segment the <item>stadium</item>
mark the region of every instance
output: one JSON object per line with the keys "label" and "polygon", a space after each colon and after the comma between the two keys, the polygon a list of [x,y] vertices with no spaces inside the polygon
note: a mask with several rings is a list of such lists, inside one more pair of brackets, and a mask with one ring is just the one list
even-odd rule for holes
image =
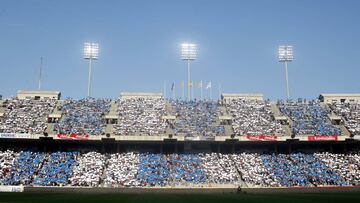
{"label": "stadium", "polygon": [[91,203],[108,202],[158,203],[179,202],[268,202],[349,202],[360,202],[360,119],[359,63],[360,29],[358,25],[360,2],[353,0],[340,1],[278,0],[269,1],[225,0],[170,1],[162,0],[83,1],[2,0],[0,13],[0,203],[45,202]]}
{"label": "stadium", "polygon": [[117,193],[180,193],[266,193],[358,191],[360,182],[359,125],[360,94],[321,94],[317,100],[290,100],[273,102],[265,99],[261,94],[222,94],[222,99],[218,101],[204,100],[189,101],[166,99],[159,93],[121,93],[118,99],[61,99],[60,91],[18,91],[16,98],[2,98],[0,111],[1,165],[1,189],[6,191],[43,192],[71,192],[100,193],[104,192]]}

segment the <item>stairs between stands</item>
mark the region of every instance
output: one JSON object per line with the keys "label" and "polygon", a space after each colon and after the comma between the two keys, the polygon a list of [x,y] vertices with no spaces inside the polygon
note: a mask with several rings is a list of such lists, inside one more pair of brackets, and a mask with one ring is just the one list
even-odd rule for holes
{"label": "stairs between stands", "polygon": [[342,136],[349,137],[350,137],[351,134],[348,130],[344,125],[339,125],[338,127],[340,128],[342,132]]}
{"label": "stairs between stands", "polygon": [[283,116],[283,115],[280,111],[276,103],[272,102],[271,105],[271,110],[273,114],[275,117],[279,116]]}
{"label": "stairs between stands", "polygon": [[[220,121],[219,117],[222,116],[231,116],[227,111],[225,106],[218,106],[218,116],[216,121],[216,125],[219,126],[220,126]],[[234,132],[231,124],[229,125],[223,125],[224,127],[225,132],[225,136],[229,136],[230,137]]]}
{"label": "stairs between stands", "polygon": [[290,126],[288,125],[282,125],[282,127],[285,131],[285,136],[291,136],[292,132]]}

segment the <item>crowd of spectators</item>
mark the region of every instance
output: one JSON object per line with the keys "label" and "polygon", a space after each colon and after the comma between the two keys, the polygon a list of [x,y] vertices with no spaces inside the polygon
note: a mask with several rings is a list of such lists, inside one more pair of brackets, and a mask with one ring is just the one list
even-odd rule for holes
{"label": "crowd of spectators", "polygon": [[233,118],[232,123],[233,130],[236,135],[283,135],[285,132],[279,122],[275,121],[274,116],[271,109],[271,105],[268,100],[264,101],[256,100],[238,99],[234,99],[225,103],[226,108],[229,113]]}
{"label": "crowd of spectators", "polygon": [[118,107],[117,111],[119,116],[119,123],[114,125],[115,135],[152,135],[161,134],[165,132],[167,126],[165,120],[162,119],[162,116],[166,115],[166,110],[165,106],[166,102],[163,98],[128,98],[124,99],[122,98],[118,100]]}
{"label": "crowd of spectators", "polygon": [[356,135],[360,135],[360,104],[356,103],[333,103],[329,105],[330,107],[334,112],[336,114],[340,116],[344,119],[344,124],[351,134]]}
{"label": "crowd of spectators", "polygon": [[73,168],[73,174],[71,178],[69,178],[71,186],[83,186],[98,187],[102,181],[103,173],[105,165],[106,158],[103,154],[96,152],[89,152],[85,154],[82,154],[77,160],[76,164]]}
{"label": "crowd of spectators", "polygon": [[323,162],[326,166],[337,174],[342,177],[342,178],[346,183],[343,184],[358,186],[360,185],[360,155],[356,153],[344,154],[336,154],[325,152],[323,153],[315,153],[315,156]]}
{"label": "crowd of spectators", "polygon": [[266,168],[260,154],[256,153],[241,153],[239,154],[234,154],[230,155],[231,159],[232,159],[235,166],[241,175],[243,181],[250,186],[275,187],[280,186],[280,185],[277,181],[270,173]]}
{"label": "crowd of spectators", "polygon": [[67,185],[69,177],[71,177],[74,164],[75,166],[77,156],[79,156],[79,152],[56,152],[46,155],[44,159],[43,165],[41,169],[35,177],[33,183],[34,185],[53,186],[58,186]]}
{"label": "crowd of spectators", "polygon": [[138,179],[140,183],[141,186],[165,186],[168,184],[169,178],[169,170],[167,160],[167,156],[162,154],[152,154],[147,153],[143,154],[140,154],[139,160],[140,160],[138,171]]}
{"label": "crowd of spectators", "polygon": [[327,117],[331,110],[325,106],[323,108],[318,100],[310,100],[308,101],[299,99],[298,101],[279,101],[278,104],[281,112],[287,116],[292,120],[292,130],[294,134],[310,135],[341,135],[341,129],[331,124]]}
{"label": "crowd of spectators", "polygon": [[88,187],[127,187],[196,186],[226,184],[240,185],[244,183],[250,187],[258,186],[262,187],[323,186],[335,185],[339,186],[360,186],[360,153],[343,154],[321,153],[300,153],[282,154],[250,153],[228,154],[215,153],[175,154],[129,153],[103,154],[96,152],[81,153],[77,152],[58,152],[48,153],[25,151],[18,153],[9,150],[0,153],[0,185],[21,185],[62,186],[66,185]]}
{"label": "crowd of spectators", "polygon": [[140,184],[137,178],[139,163],[139,154],[133,153],[117,153],[115,154],[111,154],[109,158],[106,163],[105,175],[104,186],[109,187],[135,187],[140,185]]}
{"label": "crowd of spectators", "polygon": [[179,133],[191,136],[194,135],[199,135],[207,137],[213,137],[216,135],[224,135],[225,131],[224,127],[216,123],[218,115],[218,102],[201,100],[197,101],[188,101],[172,100],[171,102],[172,106],[175,110],[176,119],[173,128],[175,134],[179,134]]}
{"label": "crowd of spectators", "polygon": [[59,123],[55,125],[55,130],[61,133],[69,134],[71,133],[82,134],[86,134],[97,135],[104,134],[105,130],[105,120],[104,115],[108,113],[110,109],[111,103],[111,99],[102,99],[86,98],[81,100],[67,99],[65,100],[62,106],[62,118]]}
{"label": "crowd of spectators", "polygon": [[40,169],[44,159],[44,153],[39,152],[25,151],[21,151],[14,161],[11,170],[11,174],[6,175],[8,178],[4,180],[4,184],[7,185],[28,185],[32,183],[33,181],[34,176],[39,170]]}
{"label": "crowd of spectators", "polygon": [[240,177],[238,172],[237,171],[236,167],[231,158],[231,155],[225,154],[210,153],[207,153],[203,154],[199,154],[199,156],[201,160],[202,167],[205,172],[206,178],[206,183],[221,184],[237,184],[239,181]]}
{"label": "crowd of spectators", "polygon": [[173,183],[180,185],[195,184],[193,185],[198,184],[205,183],[206,179],[205,172],[202,167],[201,160],[197,154],[171,154],[168,158],[168,162],[170,174],[170,181]]}
{"label": "crowd of spectators", "polygon": [[12,98],[4,101],[3,103],[3,107],[5,110],[3,117],[4,118],[0,118],[0,132],[9,133],[42,133],[46,130],[47,126],[47,117],[52,111],[56,105],[56,100],[48,99],[42,99],[38,100],[32,99],[22,99]]}
{"label": "crowd of spectators", "polygon": [[18,157],[18,153],[15,152],[10,150],[9,150],[2,152],[1,150],[0,153],[0,185],[6,184],[5,183],[6,180],[11,178],[11,171],[14,164],[15,159]]}

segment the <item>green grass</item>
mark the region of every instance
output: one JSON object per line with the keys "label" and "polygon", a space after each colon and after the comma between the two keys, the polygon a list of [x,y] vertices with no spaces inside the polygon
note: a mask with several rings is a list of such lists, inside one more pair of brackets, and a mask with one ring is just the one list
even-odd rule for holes
{"label": "green grass", "polygon": [[13,203],[56,203],[108,203],[117,202],[122,203],[126,202],[133,203],[148,203],[152,202],[159,203],[196,203],[200,202],[213,203],[242,202],[289,203],[305,202],[318,203],[324,202],[325,203],[347,203],[360,202],[360,193],[335,193],[297,194],[85,194],[63,193],[0,193],[0,203],[10,202]]}

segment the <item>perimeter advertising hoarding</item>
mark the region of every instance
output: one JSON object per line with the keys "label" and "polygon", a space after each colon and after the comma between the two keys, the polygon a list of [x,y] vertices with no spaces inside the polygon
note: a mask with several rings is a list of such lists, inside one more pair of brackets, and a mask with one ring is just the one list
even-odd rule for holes
{"label": "perimeter advertising hoarding", "polygon": [[88,135],[90,134],[57,134],[57,138],[60,139],[75,140],[88,140],[90,136]]}
{"label": "perimeter advertising hoarding", "polygon": [[31,138],[31,134],[27,134],[11,133],[0,133],[0,138],[13,139],[29,139]]}
{"label": "perimeter advertising hoarding", "polygon": [[335,135],[331,136],[332,135],[327,136],[323,136],[311,135],[313,136],[308,136],[308,141],[336,141],[338,140],[338,136]]}
{"label": "perimeter advertising hoarding", "polygon": [[24,191],[24,187],[22,186],[0,186],[0,192],[22,192]]}
{"label": "perimeter advertising hoarding", "polygon": [[277,136],[270,136],[262,135],[258,136],[252,135],[247,135],[246,138],[247,140],[254,141],[277,141]]}

